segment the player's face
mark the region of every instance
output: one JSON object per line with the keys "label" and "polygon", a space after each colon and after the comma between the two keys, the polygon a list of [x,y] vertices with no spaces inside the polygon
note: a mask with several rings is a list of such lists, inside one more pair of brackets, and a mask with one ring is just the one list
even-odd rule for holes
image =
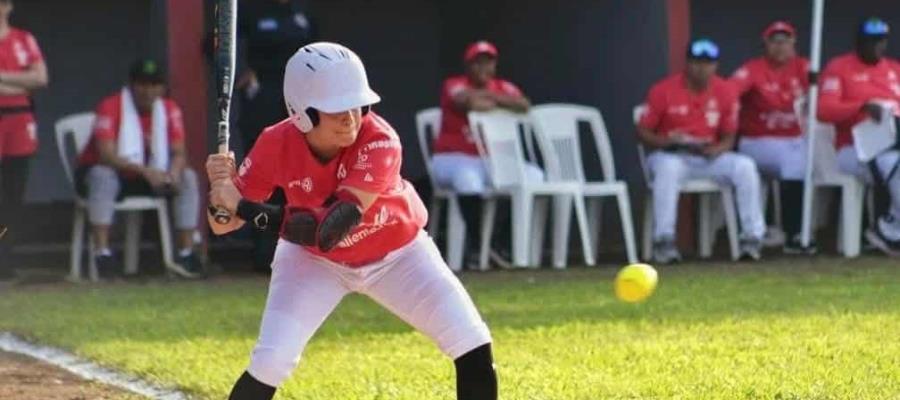
{"label": "player's face", "polygon": [[778,32],[777,34],[771,35],[765,42],[766,55],[768,59],[778,64],[786,63],[796,55],[795,44],[796,40],[792,37]]}
{"label": "player's face", "polygon": [[360,108],[338,113],[328,113],[320,112],[320,122],[309,134],[317,135],[320,142],[331,147],[349,147],[355,142],[361,125],[362,116]]}
{"label": "player's face", "polygon": [[497,60],[489,55],[483,54],[478,56],[468,64],[469,77],[478,85],[485,85],[495,77],[496,71]]}
{"label": "player's face", "polygon": [[4,18],[9,17],[13,9],[13,5],[11,0],[0,0],[0,17]]}
{"label": "player's face", "polygon": [[147,112],[152,111],[153,102],[165,94],[165,85],[160,83],[140,82],[134,82],[130,85],[135,104],[138,109],[143,112]]}
{"label": "player's face", "polygon": [[719,62],[706,60],[688,60],[686,70],[688,77],[691,81],[705,86],[716,73]]}

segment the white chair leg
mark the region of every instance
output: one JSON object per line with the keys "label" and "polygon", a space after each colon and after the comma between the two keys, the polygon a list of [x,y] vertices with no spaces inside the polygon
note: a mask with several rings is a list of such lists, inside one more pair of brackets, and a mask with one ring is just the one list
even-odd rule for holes
{"label": "white chair leg", "polygon": [[83,248],[85,243],[84,239],[85,229],[85,209],[76,204],[74,211],[73,221],[72,240],[70,247],[70,280],[77,282],[81,280]]}
{"label": "white chair leg", "polygon": [[[626,246],[626,251],[629,263],[635,263],[639,262],[636,247],[630,200],[627,188],[619,193],[616,196],[622,227],[623,238]],[[594,251],[598,251],[598,247],[594,247]],[[599,220],[595,222],[599,224]]]}
{"label": "white chair leg", "polygon": [[571,216],[573,201],[573,196],[569,195],[558,195],[553,197],[553,225],[552,244],[553,248],[552,257],[552,264],[553,268],[561,269],[565,267],[567,263],[569,244],[569,238],[571,223]]}
{"label": "white chair leg", "polygon": [[591,248],[599,252],[599,240],[602,221],[602,215],[603,197],[592,197],[585,199],[587,207],[587,214],[590,237]]}
{"label": "white chair leg", "polygon": [[528,246],[530,242],[528,236],[531,231],[531,219],[533,215],[533,206],[534,196],[530,193],[519,190],[513,193],[511,197],[512,208],[513,256],[513,264],[518,267],[528,267],[529,259],[529,251]]}
{"label": "white chair leg", "polygon": [[589,228],[587,222],[587,216],[586,207],[584,201],[584,197],[579,194],[579,195],[574,196],[574,202],[576,214],[576,218],[578,225],[582,246],[585,265],[592,266],[596,265],[594,254],[594,250],[591,246]]}
{"label": "white chair leg", "polygon": [[125,247],[124,256],[124,275],[131,275],[136,274],[138,270],[138,266],[140,239],[140,234],[142,222],[142,215],[141,211],[130,211],[125,213],[126,217]]}
{"label": "white chair leg", "polygon": [[722,206],[725,216],[725,224],[727,229],[728,237],[732,260],[738,260],[740,256],[738,228],[738,222],[734,197],[732,189],[728,188],[721,191]]}
{"label": "white chair leg", "polygon": [[98,282],[100,278],[96,261],[96,256],[95,245],[93,235],[91,231],[88,236],[89,236],[88,253],[88,271],[89,279],[93,282]]}
{"label": "white chair leg", "polygon": [[546,197],[535,198],[534,203],[532,229],[529,260],[529,265],[538,268],[543,263],[544,243],[547,221],[549,217],[549,208],[551,202],[555,203],[557,199]]}
{"label": "white chair leg", "polygon": [[448,204],[446,237],[447,249],[447,259],[449,267],[454,271],[461,271],[463,266],[463,258],[465,249],[466,227],[458,201],[457,197],[451,197],[447,199]]}
{"label": "white chair leg", "polygon": [[441,214],[441,204],[444,199],[435,197],[431,200],[431,204],[429,210],[429,217],[427,226],[427,230],[429,234],[432,238],[435,238],[439,228],[440,228]]}
{"label": "white chair leg", "polygon": [[653,210],[653,201],[652,192],[649,192],[645,197],[643,218],[642,237],[642,248],[643,258],[646,260],[652,260],[653,222],[654,217]]}
{"label": "white chair leg", "polygon": [[485,271],[489,269],[489,256],[491,248],[491,241],[493,233],[496,216],[497,202],[495,198],[488,198],[484,200],[484,205],[482,218],[480,250],[479,257],[479,264],[478,266],[481,271]]}
{"label": "white chair leg", "polygon": [[697,248],[699,257],[704,258],[709,258],[712,254],[712,236],[714,236],[711,225],[712,225],[711,216],[712,212],[711,208],[711,194],[702,193],[697,195],[699,196],[697,216],[698,220],[697,233],[698,231]]}
{"label": "white chair leg", "polygon": [[779,228],[784,230],[782,214],[783,207],[780,188],[780,181],[774,179],[771,184],[772,195],[773,203],[773,217],[774,225]]}
{"label": "white chair leg", "polygon": [[865,187],[858,183],[842,190],[842,232],[843,252],[844,256],[850,258],[858,256],[860,252],[861,240],[861,231],[863,212],[863,205],[865,193]]}

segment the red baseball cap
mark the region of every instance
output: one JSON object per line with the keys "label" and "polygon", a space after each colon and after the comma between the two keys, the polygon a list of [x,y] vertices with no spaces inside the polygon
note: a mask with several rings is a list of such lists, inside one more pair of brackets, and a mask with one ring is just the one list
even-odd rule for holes
{"label": "red baseball cap", "polygon": [[792,37],[796,37],[796,31],[793,25],[785,21],[775,21],[768,26],[763,32],[762,37],[764,40],[769,38],[772,35],[778,33],[784,33]]}
{"label": "red baseball cap", "polygon": [[464,62],[468,63],[478,56],[478,55],[485,54],[495,58],[498,56],[498,51],[495,45],[487,41],[479,41],[473,43],[468,46],[464,54]]}

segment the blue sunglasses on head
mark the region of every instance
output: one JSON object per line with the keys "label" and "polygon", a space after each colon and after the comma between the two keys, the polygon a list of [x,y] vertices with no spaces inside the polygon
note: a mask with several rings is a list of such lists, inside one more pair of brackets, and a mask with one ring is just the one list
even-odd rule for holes
{"label": "blue sunglasses on head", "polygon": [[689,52],[689,56],[693,58],[715,60],[719,58],[720,53],[719,48],[715,43],[709,40],[704,39],[695,41],[690,45]]}
{"label": "blue sunglasses on head", "polygon": [[875,18],[873,18],[868,20],[863,24],[861,32],[865,35],[870,36],[886,36],[889,32],[889,27],[887,23],[882,20]]}

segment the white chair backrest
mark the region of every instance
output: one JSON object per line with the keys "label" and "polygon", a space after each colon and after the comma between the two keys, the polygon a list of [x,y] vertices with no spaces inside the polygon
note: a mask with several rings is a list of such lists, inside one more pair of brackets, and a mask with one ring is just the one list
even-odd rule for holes
{"label": "white chair backrest", "polygon": [[441,121],[441,108],[433,107],[419,111],[416,115],[416,122],[417,136],[422,157],[425,164],[426,170],[432,183],[433,187],[437,187],[431,164],[433,143],[439,133]]}
{"label": "white chair backrest", "polygon": [[[646,162],[646,152],[643,145],[638,141],[638,152],[639,160],[642,171],[645,181],[649,185],[652,181],[650,172]],[[644,113],[648,111],[648,106],[642,103],[634,107],[632,116],[635,127],[636,128],[638,124]]]}
{"label": "white chair backrest", "polygon": [[55,133],[57,146],[61,162],[68,179],[74,186],[74,159],[70,159],[67,144],[67,138],[72,137],[74,144],[75,156],[77,157],[85,148],[89,143],[93,130],[95,114],[91,112],[86,112],[68,115],[57,121],[55,125]]}
{"label": "white chair backrest", "polygon": [[493,186],[498,188],[523,185],[526,181],[525,174],[525,159],[523,153],[523,145],[520,139],[520,128],[528,128],[530,124],[527,114],[518,114],[503,110],[496,110],[487,112],[469,112],[468,117],[471,131],[475,135],[477,144],[490,174]]}
{"label": "white chair backrest", "polygon": [[582,160],[582,154],[580,146],[579,122],[586,122],[591,129],[603,174],[603,181],[611,182],[616,180],[615,167],[607,129],[600,112],[596,109],[591,107],[571,104],[546,104],[533,107],[531,111],[543,152],[547,153],[552,150],[559,165],[562,180],[576,180],[582,182],[586,181]]}

